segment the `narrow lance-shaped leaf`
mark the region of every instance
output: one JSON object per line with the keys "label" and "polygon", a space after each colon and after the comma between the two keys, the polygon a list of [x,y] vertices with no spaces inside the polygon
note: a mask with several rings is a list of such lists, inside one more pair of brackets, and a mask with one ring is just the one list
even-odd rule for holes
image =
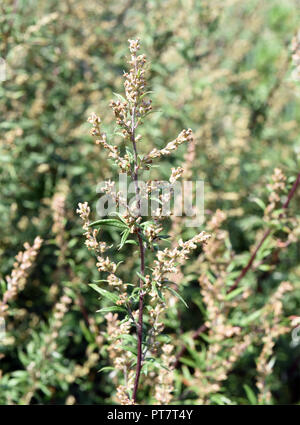
{"label": "narrow lance-shaped leaf", "polygon": [[89,224],[89,227],[94,227],[100,225],[112,226],[115,227],[123,229],[127,229],[128,227],[125,223],[120,221],[116,219],[101,219]]}
{"label": "narrow lance-shaped leaf", "polygon": [[179,293],[169,286],[165,286],[165,288],[175,295],[179,300],[181,300],[184,305],[188,308],[188,306],[184,299],[182,297]]}
{"label": "narrow lance-shaped leaf", "polygon": [[131,230],[127,229],[125,230],[124,231],[124,232],[122,236],[119,248],[119,250],[121,250],[125,243],[130,233],[130,231]]}
{"label": "narrow lance-shaped leaf", "polygon": [[98,285],[94,284],[89,284],[89,286],[99,293],[104,297],[110,300],[115,303],[118,299],[118,296],[115,294],[108,291],[104,289],[99,287]]}
{"label": "narrow lance-shaped leaf", "polygon": [[102,313],[111,312],[118,312],[127,313],[127,310],[124,308],[117,306],[112,306],[108,307],[105,307],[99,310],[96,311]]}

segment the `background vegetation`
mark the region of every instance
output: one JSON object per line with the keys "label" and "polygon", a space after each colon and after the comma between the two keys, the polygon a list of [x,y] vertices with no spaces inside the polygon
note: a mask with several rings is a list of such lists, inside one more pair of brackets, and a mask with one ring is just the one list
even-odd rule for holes
{"label": "background vegetation", "polygon": [[[107,106],[114,92],[120,92],[128,39],[139,37],[150,62],[148,77],[154,111],[144,125],[142,151],[147,152],[152,145],[161,148],[184,128],[192,128],[196,138],[195,156],[190,171],[192,178],[205,181],[205,206],[207,218],[219,208],[227,214],[224,229],[228,234],[228,252],[233,254],[231,283],[249,259],[249,253],[266,227],[263,213],[269,194],[267,186],[275,168],[280,168],[287,177],[287,187],[291,186],[299,172],[300,148],[300,88],[291,78],[291,41],[299,25],[298,0],[278,1],[199,0],[99,1],[68,0],[64,1],[6,0],[0,5],[0,55],[7,62],[6,79],[0,86],[0,185],[1,189],[0,210],[0,273],[4,293],[6,287],[5,276],[10,275],[15,257],[27,240],[31,245],[37,234],[44,240],[25,287],[10,304],[5,337],[1,339],[0,354],[1,358],[0,403],[100,404],[114,402],[114,374],[98,370],[108,365],[108,357],[105,319],[98,313],[99,301],[88,284],[99,277],[94,260],[83,244],[81,224],[75,212],[79,201],[88,201],[94,208],[97,201],[96,184],[107,178],[114,178],[114,170],[90,135],[86,117],[93,111],[99,113],[109,133],[114,133],[113,115]],[[174,403],[191,403],[195,399],[190,381],[193,368],[193,351],[200,347],[191,343],[191,333],[204,322],[203,302],[198,282],[198,251],[184,270],[181,291],[190,309],[177,305],[167,313],[165,320],[168,331],[179,351],[183,340],[190,344],[186,362],[177,369]],[[284,306],[286,317],[298,315],[300,300],[299,240],[278,251],[271,240],[263,249],[254,266],[242,283],[256,289],[256,295],[248,306],[250,314],[262,306],[282,281],[290,281],[296,289],[287,296]],[[270,385],[274,404],[300,403],[300,345],[291,344],[291,333],[277,339]],[[256,402],[255,361],[260,347],[257,343],[235,365],[220,390],[208,400],[213,404],[243,404]],[[54,341],[50,337],[56,329],[53,308],[64,293],[72,299]],[[171,168],[180,165],[186,148],[181,147],[173,157],[167,159],[157,171],[162,179],[167,178]],[[300,195],[296,193],[289,206],[289,217],[297,218]],[[180,235],[184,239],[192,237],[195,231],[182,225]],[[122,269],[125,282],[132,280],[132,271],[128,265]],[[136,259],[128,245],[127,255],[135,268]],[[108,229],[106,239],[116,239],[116,234]],[[124,260],[124,253],[118,252],[116,262]],[[56,344],[44,353],[49,341]],[[144,402],[151,401],[145,391]]]}

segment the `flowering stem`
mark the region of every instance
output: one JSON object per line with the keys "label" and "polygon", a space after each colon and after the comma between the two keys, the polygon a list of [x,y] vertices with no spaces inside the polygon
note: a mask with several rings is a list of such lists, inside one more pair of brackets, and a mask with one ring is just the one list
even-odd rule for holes
{"label": "flowering stem", "polygon": [[[134,403],[136,403],[137,392],[139,383],[140,375],[142,367],[142,351],[143,329],[143,301],[144,297],[143,290],[143,281],[140,277],[139,284],[140,289],[139,300],[139,311],[137,327],[137,337],[138,341],[137,348],[137,358],[136,373],[135,377],[133,393],[132,398]],[[135,137],[135,107],[133,107],[132,112],[132,118],[131,139],[134,151],[134,169],[133,178],[135,186],[135,191],[137,202],[139,217],[141,216],[141,206],[139,189],[138,182],[138,160],[136,144]],[[140,258],[141,261],[140,268],[141,275],[144,276],[145,270],[145,250],[141,236],[140,229],[138,229],[137,234],[139,246]]]}
{"label": "flowering stem", "polygon": [[[138,342],[137,361],[136,373],[134,385],[133,396],[133,402],[136,403],[136,398],[139,381],[142,364],[142,354],[143,324],[143,300],[144,296],[143,291],[143,281],[144,280],[140,279],[140,285],[139,308],[139,313],[137,331]],[[138,232],[138,237],[140,253],[141,261],[141,273],[144,277],[145,268],[144,259],[144,248],[142,239],[140,234]]]}
{"label": "flowering stem", "polygon": [[[268,229],[264,234],[262,238],[253,253],[247,264],[242,270],[240,274],[237,278],[235,282],[230,288],[228,292],[230,292],[234,290],[238,287],[239,283],[242,279],[247,273],[251,267],[254,261],[259,250],[263,243],[271,233],[271,229]],[[296,191],[298,186],[300,183],[300,173],[299,173],[288,195],[286,202],[282,205],[282,209],[285,210],[288,208],[290,202]],[[283,218],[283,213],[279,214],[279,218]]]}

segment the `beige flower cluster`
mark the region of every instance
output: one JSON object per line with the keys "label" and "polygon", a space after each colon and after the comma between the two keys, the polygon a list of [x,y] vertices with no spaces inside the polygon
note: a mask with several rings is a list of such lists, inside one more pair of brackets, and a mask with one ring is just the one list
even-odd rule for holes
{"label": "beige flower cluster", "polygon": [[162,363],[163,367],[160,372],[157,376],[155,380],[154,394],[155,404],[162,405],[169,405],[173,397],[172,393],[174,390],[174,369],[173,365],[175,360],[175,356],[171,354],[174,350],[174,346],[170,344],[166,344],[162,346],[162,354],[160,358]]}
{"label": "beige flower cluster", "polygon": [[157,251],[157,258],[154,262],[153,274],[153,278],[157,283],[160,287],[167,273],[176,273],[178,270],[178,265],[181,263],[186,261],[191,251],[197,248],[198,244],[204,244],[208,241],[211,236],[204,231],[203,231],[184,243],[181,238],[175,248],[171,249],[166,248],[162,251]]}
{"label": "beige flower cluster", "polygon": [[293,70],[292,76],[295,81],[300,81],[300,31],[298,31],[298,32],[295,36],[292,41],[292,57],[293,63],[295,67],[294,72]]}
{"label": "beige flower cluster", "polygon": [[65,315],[68,311],[72,302],[72,300],[67,294],[65,289],[65,292],[60,298],[56,304],[55,303],[53,314],[50,329],[51,327],[51,332],[46,338],[46,344],[44,347],[45,353],[49,353],[57,349],[57,340],[59,335],[59,331],[62,327],[63,321]]}
{"label": "beige flower cluster", "polygon": [[152,162],[153,159],[158,158],[159,158],[165,155],[169,155],[178,148],[181,144],[186,143],[188,143],[193,141],[193,136],[192,131],[193,130],[189,129],[188,130],[184,130],[179,134],[177,138],[167,144],[163,149],[159,150],[155,148],[148,154],[143,158],[144,163]]}
{"label": "beige flower cluster", "polygon": [[85,244],[87,248],[101,254],[105,252],[108,248],[107,244],[104,242],[98,242],[97,237],[98,231],[97,229],[93,229],[93,230],[89,227],[90,223],[89,217],[90,215],[90,208],[87,202],[83,202],[85,203],[79,203],[76,211],[79,215],[83,222],[83,229],[85,230],[84,235],[86,239]]}
{"label": "beige flower cluster", "polygon": [[108,313],[105,317],[107,321],[108,347],[109,357],[116,370],[118,370],[123,374],[125,385],[118,385],[118,380],[115,372],[113,375],[113,379],[117,385],[116,394],[116,401],[123,405],[130,405],[135,403],[130,399],[129,392],[133,390],[134,378],[134,372],[130,367],[133,357],[131,352],[127,351],[122,348],[122,338],[130,333],[130,326],[129,322],[125,322],[121,323],[117,314]]}
{"label": "beige flower cluster", "polygon": [[122,172],[127,172],[130,168],[130,164],[127,157],[122,157],[117,146],[114,146],[108,143],[106,133],[102,132],[100,127],[101,121],[100,117],[93,112],[88,118],[87,121],[92,124],[92,128],[90,131],[91,135],[96,138],[96,143],[102,146],[108,153],[108,157],[114,160],[119,167]]}
{"label": "beige flower cluster", "polygon": [[283,326],[281,322],[283,307],[282,300],[285,293],[293,290],[293,287],[290,282],[285,281],[281,283],[264,308],[261,319],[263,335],[262,339],[263,347],[260,355],[257,360],[257,382],[256,384],[259,391],[258,400],[261,403],[270,403],[271,399],[271,393],[268,386],[268,377],[271,375],[274,363],[271,358],[276,339],[283,334],[290,331],[290,326]]}
{"label": "beige flower cluster", "polygon": [[4,317],[7,313],[8,307],[8,302],[14,299],[17,295],[17,293],[24,289],[25,284],[29,274],[30,269],[34,263],[36,257],[39,251],[43,241],[39,236],[36,237],[32,246],[31,246],[26,242],[24,245],[25,250],[19,252],[15,258],[15,261],[11,275],[6,277],[7,288],[3,295],[2,301],[0,301],[0,317]]}
{"label": "beige flower cluster", "polygon": [[267,187],[270,192],[269,199],[269,203],[266,208],[265,211],[265,219],[268,220],[272,219],[274,215],[275,210],[280,200],[281,195],[283,194],[286,188],[286,177],[283,173],[279,168],[275,168],[272,176],[272,180],[270,184],[267,185]]}
{"label": "beige flower cluster", "polygon": [[59,256],[58,261],[59,265],[63,265],[66,254],[67,248],[67,237],[65,229],[66,221],[66,201],[68,190],[68,188],[64,181],[62,181],[53,197],[51,201],[51,207],[53,219],[52,232],[54,233],[57,246],[59,249]]}

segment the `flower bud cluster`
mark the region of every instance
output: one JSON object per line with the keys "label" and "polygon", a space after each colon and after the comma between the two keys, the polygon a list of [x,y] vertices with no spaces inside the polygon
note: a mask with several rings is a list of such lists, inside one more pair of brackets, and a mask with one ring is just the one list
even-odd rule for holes
{"label": "flower bud cluster", "polygon": [[29,274],[30,269],[32,266],[41,247],[43,241],[39,236],[36,237],[32,246],[31,246],[26,242],[24,245],[25,250],[19,252],[15,258],[15,261],[11,275],[6,277],[7,288],[3,295],[2,301],[0,301],[0,317],[4,317],[7,313],[8,307],[8,302],[14,299],[17,295],[17,293],[24,289],[25,284]]}

